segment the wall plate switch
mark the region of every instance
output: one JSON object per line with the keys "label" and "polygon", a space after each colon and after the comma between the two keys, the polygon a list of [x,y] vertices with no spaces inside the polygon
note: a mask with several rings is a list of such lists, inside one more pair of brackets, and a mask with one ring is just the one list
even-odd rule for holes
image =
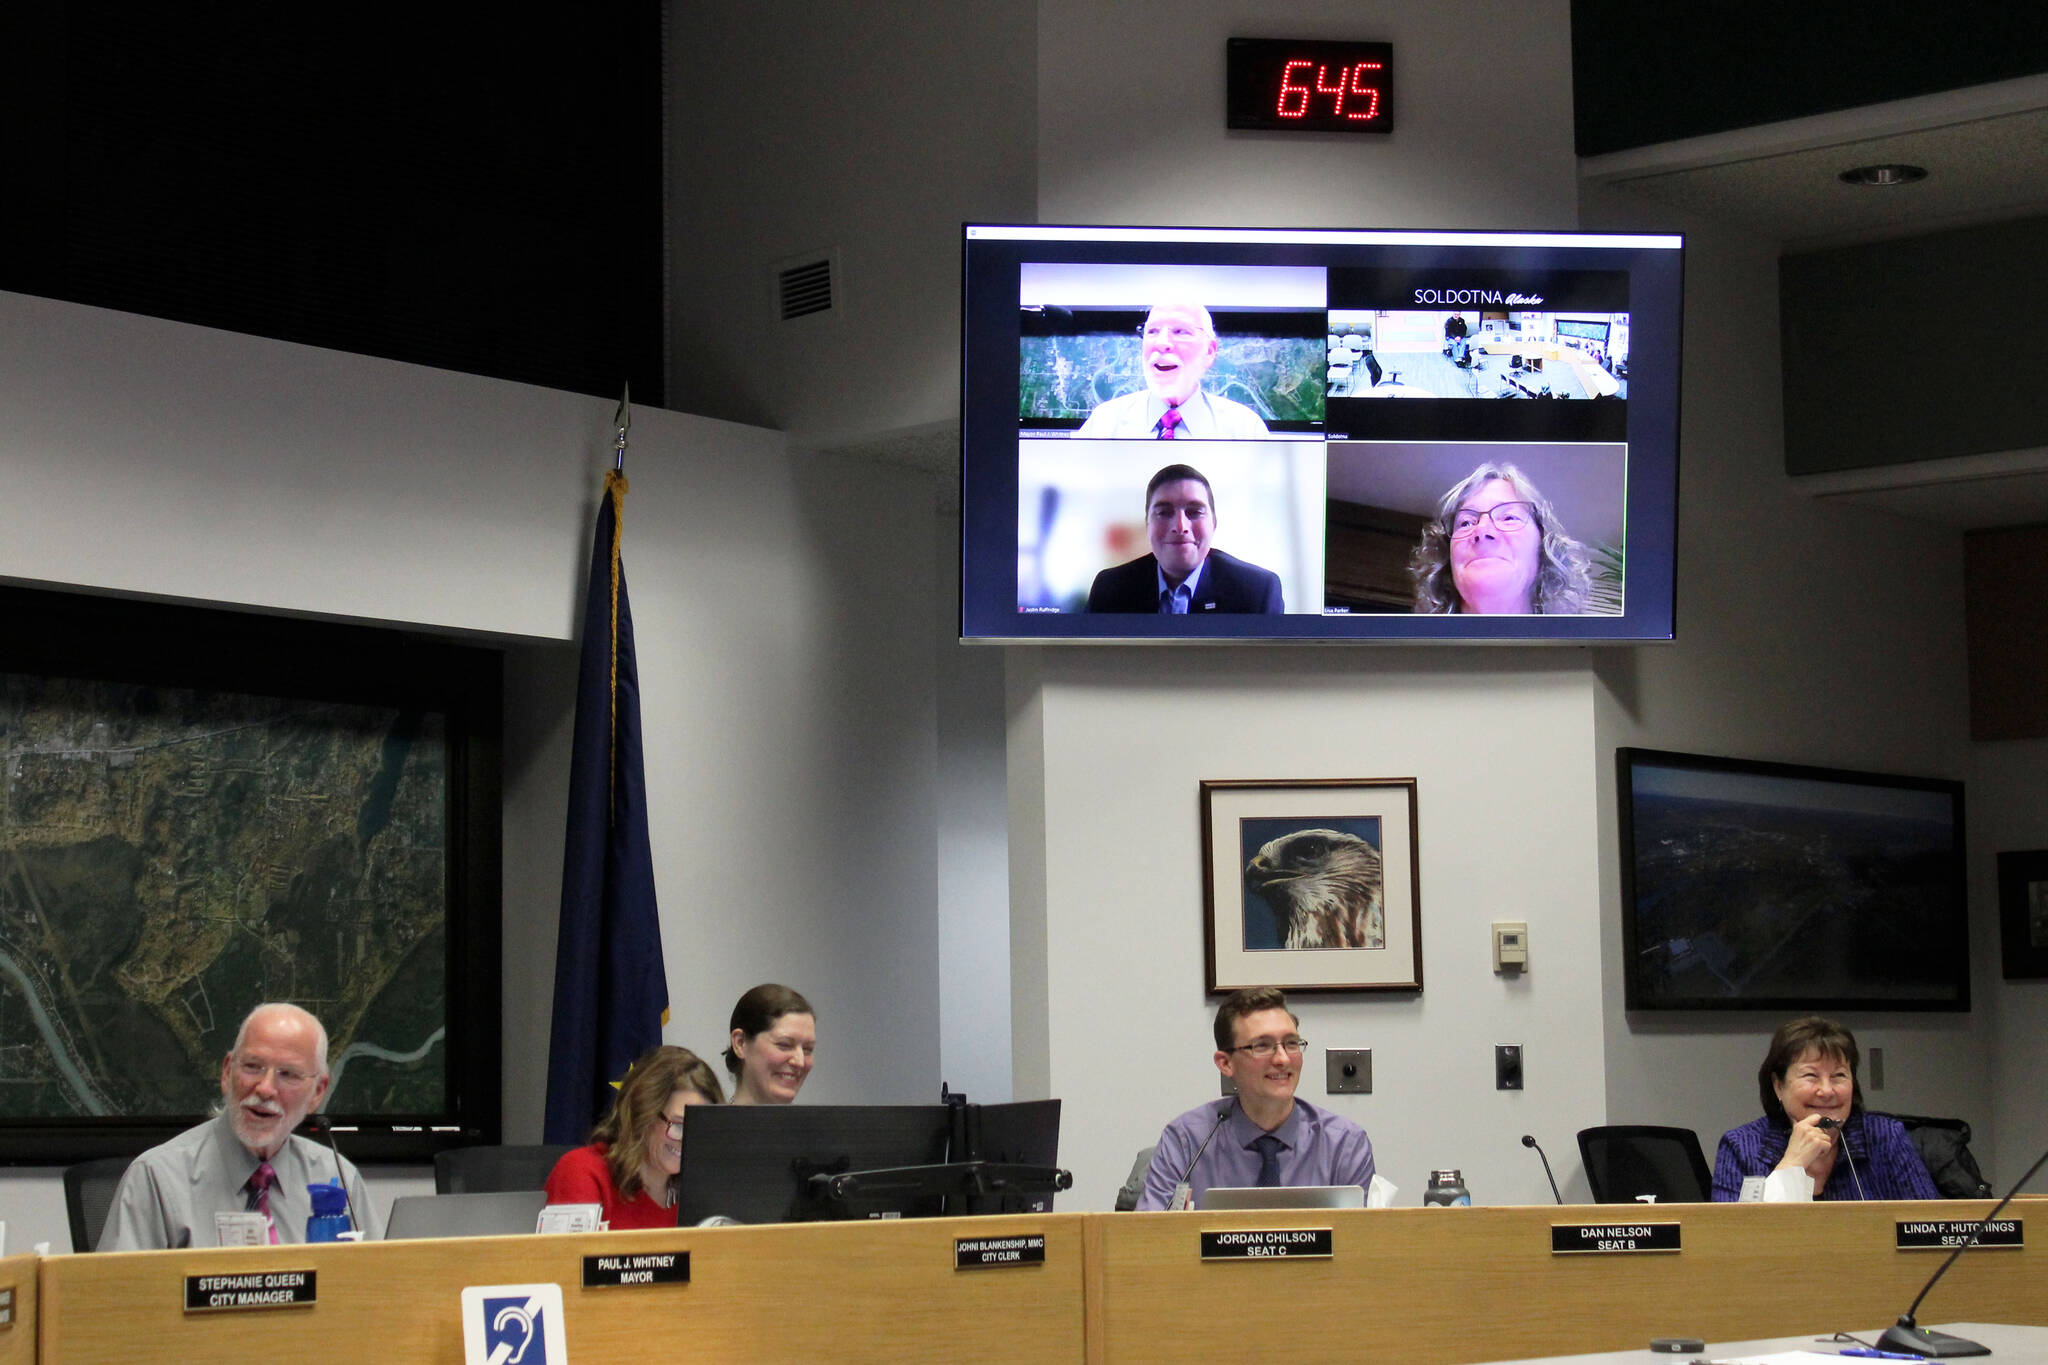
{"label": "wall plate switch", "polygon": [[1526,921],[1493,921],[1491,928],[1493,963],[1494,972],[1502,974],[1518,974],[1526,970],[1528,965],[1528,933]]}
{"label": "wall plate switch", "polygon": [[1494,1048],[1496,1090],[1520,1090],[1524,1088],[1522,1047],[1518,1045],[1498,1045]]}
{"label": "wall plate switch", "polygon": [[1371,1049],[1326,1049],[1326,1094],[1370,1094],[1372,1089]]}

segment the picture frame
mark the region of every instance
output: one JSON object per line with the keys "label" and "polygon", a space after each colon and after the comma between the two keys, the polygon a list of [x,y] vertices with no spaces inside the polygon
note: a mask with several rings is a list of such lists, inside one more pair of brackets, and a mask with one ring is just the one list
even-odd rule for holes
{"label": "picture frame", "polygon": [[[0,1165],[54,1165],[141,1152],[203,1121],[219,1094],[220,1064],[247,1009],[265,999],[307,1004],[328,1025],[332,1082],[321,1113],[350,1130],[342,1145],[352,1161],[427,1163],[444,1147],[497,1144],[501,1135],[502,657],[495,651],[376,628],[24,588],[0,588],[0,609],[21,633],[0,665],[10,732],[10,799],[0,822],[11,855],[0,893],[0,952],[34,969],[0,992],[0,1035],[13,1044],[0,1112]],[[233,932],[209,937],[207,926],[232,921]]]}
{"label": "picture frame", "polygon": [[1205,780],[1200,783],[1206,990],[1213,997],[1256,985],[1320,992],[1420,992],[1423,987],[1416,778],[1274,780]]}
{"label": "picture frame", "polygon": [[1964,786],[1962,781],[1619,746],[1615,752],[1625,1010],[1630,1011],[1969,1011],[1971,998]]}
{"label": "picture frame", "polygon": [[2008,980],[2048,979],[2048,850],[2002,852],[1997,855],[2002,959],[2002,976]]}

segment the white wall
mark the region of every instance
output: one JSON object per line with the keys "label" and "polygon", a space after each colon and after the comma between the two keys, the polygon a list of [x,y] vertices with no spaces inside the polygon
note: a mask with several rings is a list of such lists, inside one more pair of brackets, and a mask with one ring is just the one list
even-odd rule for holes
{"label": "white wall", "polygon": [[[1038,29],[1038,212],[1040,222],[1327,227],[1571,228],[1575,213],[1569,9],[1564,0],[1488,0],[1453,6],[1354,0],[1304,0],[1279,8],[1201,0],[1127,0],[1107,6],[1084,0],[1040,0]],[[1395,64],[1395,131],[1389,135],[1233,133],[1223,129],[1225,44],[1234,35],[1391,41]]]}
{"label": "white wall", "polygon": [[[609,460],[613,402],[17,296],[0,294],[0,575],[19,581],[526,638],[507,654],[504,965],[506,1122],[510,1140],[538,1138],[560,876],[575,624],[599,477]],[[917,471],[793,453],[782,435],[643,407],[634,414],[624,548],[639,640],[650,808],[672,1008],[670,1040],[715,1052],[735,996],[761,979],[783,979],[809,993],[821,1012],[821,1061],[807,1094],[828,1102],[931,1100],[939,1077],[932,479]],[[9,1172],[0,1186],[12,1239],[66,1241],[54,1171]]]}
{"label": "white wall", "polygon": [[[1777,1018],[1747,1014],[1626,1014],[1622,1007],[1620,919],[1612,749],[1626,745],[1952,778],[1969,776],[1960,533],[1867,510],[1821,505],[1797,492],[1784,473],[1775,245],[1610,192],[1588,192],[1583,224],[1688,232],[1676,640],[1672,645],[1599,654],[1602,913],[1608,1111],[1612,1122],[1671,1123],[1699,1130],[1710,1160],[1720,1131],[1758,1115],[1755,1073]],[[1990,1060],[1998,986],[1980,970],[1972,1014],[1859,1013],[1843,1016],[1863,1047],[1885,1048],[1886,1089],[1866,1094],[1874,1108],[1969,1117],[1980,1131],[1974,1149],[1987,1160],[1993,1155]]]}
{"label": "white wall", "polygon": [[[1484,1203],[1548,1199],[1542,1167],[1515,1137],[1535,1131],[1569,1185],[1583,1191],[1568,1135],[1603,1108],[1598,1000],[1583,987],[1598,958],[1593,682],[1583,650],[1014,651],[1011,708],[1014,1041],[1019,1094],[1040,1074],[1066,1103],[1061,1158],[1078,1176],[1074,1207],[1107,1207],[1137,1148],[1154,1141],[1163,1120],[1217,1092],[1201,958],[1197,787],[1202,778],[1417,777],[1421,803],[1425,989],[1420,998],[1302,997],[1296,1002],[1317,1049],[1301,1093],[1321,1102],[1321,1047],[1372,1046],[1376,1093],[1332,1102],[1368,1127],[1384,1174],[1416,1203],[1431,1166],[1460,1166]],[[1567,8],[1563,3],[1463,7],[1330,3],[1291,6],[1283,26],[1228,6],[1045,0],[1039,22],[1040,218],[1045,221],[1359,226],[1572,227],[1576,215]],[[1397,65],[1396,133],[1387,138],[1226,133],[1220,108],[1226,38],[1252,32],[1391,40]],[[1487,924],[1495,917],[1529,920],[1533,969],[1520,983],[1493,976]],[[1518,1042],[1529,1048],[1524,1092],[1493,1090],[1492,1046]],[[1512,120],[1473,116],[1478,103],[1518,110]]]}
{"label": "white wall", "polygon": [[[1461,1167],[1481,1202],[1530,1202],[1549,1198],[1540,1165],[1515,1139],[1534,1131],[1567,1177],[1569,1134],[1602,1104],[1599,1000],[1584,984],[1599,951],[1591,683],[1582,650],[1112,650],[1044,651],[1035,709],[1012,720],[1021,753],[1042,746],[1044,920],[1050,950],[1042,1056],[1018,1063],[1019,1080],[1042,1067],[1065,1104],[1061,1161],[1077,1173],[1076,1207],[1107,1207],[1136,1150],[1155,1141],[1164,1119],[1218,1093],[1209,1030],[1216,1003],[1204,994],[1199,783],[1206,778],[1417,778],[1424,992],[1389,996],[1295,995],[1293,1002],[1314,1048],[1300,1093],[1321,1104],[1324,1047],[1372,1047],[1374,1093],[1328,1100],[1368,1128],[1382,1173],[1416,1204],[1431,1166]],[[1531,969],[1519,980],[1492,973],[1489,924],[1496,917],[1528,921]],[[1495,1091],[1492,1047],[1503,1042],[1526,1047],[1526,1089]]]}
{"label": "white wall", "polygon": [[0,294],[0,450],[6,484],[0,502],[0,579],[496,635],[567,639],[575,629],[578,554],[611,408],[600,400],[16,294]]}
{"label": "white wall", "polygon": [[[957,419],[960,235],[962,221],[1030,221],[1036,172],[1031,119],[1035,6],[1026,0],[933,4],[925,0],[860,0],[856,3],[804,6],[671,4],[669,60],[670,402],[675,407],[784,429],[813,444]],[[790,257],[839,247],[843,306],[834,313],[782,324],[771,313],[771,265]]]}
{"label": "white wall", "polygon": [[[1990,1124],[1996,1136],[1996,1172],[1987,1164],[1986,1174],[2001,1191],[2024,1172],[2048,1142],[2048,1088],[2041,1083],[2048,1029],[2048,980],[2004,981],[1998,929],[1997,853],[2048,849],[2048,741],[1981,742],[1972,747],[1968,802],[1972,905],[1975,912],[1976,979],[1981,1009],[1989,1013],[1996,1043],[1992,1053]],[[1977,1111],[1966,1116],[1978,1127]]]}

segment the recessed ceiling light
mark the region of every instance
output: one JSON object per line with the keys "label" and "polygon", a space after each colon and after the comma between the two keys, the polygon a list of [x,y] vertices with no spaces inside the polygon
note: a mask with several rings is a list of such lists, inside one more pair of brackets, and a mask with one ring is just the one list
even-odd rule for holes
{"label": "recessed ceiling light", "polygon": [[1925,179],[1928,173],[1924,167],[1900,163],[1861,166],[1841,173],[1838,179],[1851,185],[1880,187],[1906,184]]}

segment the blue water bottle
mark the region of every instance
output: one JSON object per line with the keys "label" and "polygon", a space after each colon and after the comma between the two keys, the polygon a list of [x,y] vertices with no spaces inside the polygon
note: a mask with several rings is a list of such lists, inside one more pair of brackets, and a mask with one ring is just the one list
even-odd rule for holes
{"label": "blue water bottle", "polygon": [[338,1180],[308,1185],[313,1210],[307,1224],[306,1239],[308,1243],[338,1241],[342,1233],[350,1231],[351,1225],[347,1210],[347,1195]]}

